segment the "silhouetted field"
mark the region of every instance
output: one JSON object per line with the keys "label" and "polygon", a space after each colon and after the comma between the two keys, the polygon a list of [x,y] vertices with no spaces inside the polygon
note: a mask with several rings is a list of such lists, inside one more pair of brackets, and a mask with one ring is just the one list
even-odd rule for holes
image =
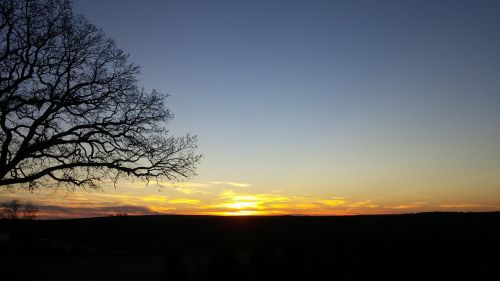
{"label": "silhouetted field", "polygon": [[9,280],[458,280],[500,280],[500,213],[426,213],[411,215],[358,216],[340,217],[298,217],[292,216],[270,217],[155,216],[120,217],[43,221],[30,221],[0,222],[0,233],[10,227],[11,243],[0,245],[0,280]]}

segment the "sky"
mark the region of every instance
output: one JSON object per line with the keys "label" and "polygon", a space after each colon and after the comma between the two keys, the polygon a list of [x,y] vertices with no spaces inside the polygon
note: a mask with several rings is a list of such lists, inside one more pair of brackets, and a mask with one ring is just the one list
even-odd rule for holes
{"label": "sky", "polygon": [[176,117],[167,125],[173,135],[196,134],[199,139],[198,151],[203,157],[196,176],[183,183],[158,182],[148,185],[140,181],[119,183],[116,187],[106,186],[100,191],[83,190],[69,191],[38,190],[32,193],[1,191],[0,199],[18,198],[41,205],[41,216],[46,218],[92,216],[124,212],[131,214],[167,213],[183,214],[254,215],[292,214],[309,215],[337,215],[420,212],[427,211],[485,211],[500,210],[500,16],[500,1],[276,1],[272,0],[190,1],[74,0],[74,12],[83,15],[117,42],[118,46],[130,55],[130,61],[141,66],[140,86],[170,94],[168,105]]}

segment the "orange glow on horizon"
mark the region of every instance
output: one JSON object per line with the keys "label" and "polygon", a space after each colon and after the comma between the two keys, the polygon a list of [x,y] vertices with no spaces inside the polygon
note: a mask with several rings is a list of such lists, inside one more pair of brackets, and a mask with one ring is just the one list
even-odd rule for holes
{"label": "orange glow on horizon", "polygon": [[218,181],[214,183],[197,183],[183,184],[181,188],[190,187],[189,192],[175,187],[165,187],[162,191],[141,187],[137,184],[129,187],[125,185],[118,190],[111,189],[99,191],[81,191],[53,193],[44,194],[43,191],[6,193],[0,194],[0,201],[8,201],[16,198],[22,202],[30,202],[40,207],[39,218],[70,218],[93,217],[116,215],[160,215],[165,214],[231,216],[278,216],[283,215],[330,216],[386,214],[395,214],[440,211],[463,211],[468,212],[491,211],[498,211],[500,206],[495,200],[476,201],[464,199],[449,199],[440,201],[429,199],[414,200],[394,199],[373,199],[349,196],[310,194],[289,194],[279,190],[274,190],[264,193],[259,193],[248,189],[245,183],[228,182],[223,186],[224,182]]}

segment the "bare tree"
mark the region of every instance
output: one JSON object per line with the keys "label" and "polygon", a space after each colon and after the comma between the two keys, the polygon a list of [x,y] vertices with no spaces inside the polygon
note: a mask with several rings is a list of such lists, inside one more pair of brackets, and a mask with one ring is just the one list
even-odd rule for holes
{"label": "bare tree", "polygon": [[23,211],[23,219],[31,220],[36,218],[39,211],[38,207],[37,207],[31,203],[26,203],[22,211]]}
{"label": "bare tree", "polygon": [[115,42],[81,16],[73,15],[70,0],[0,0],[0,186],[10,186],[15,184],[31,189],[41,185],[60,185],[98,188],[103,180],[111,178],[115,181],[122,176],[147,180],[157,179],[180,180],[193,175],[201,156],[195,154],[196,136],[171,137],[165,127],[165,123],[173,117],[165,105],[165,95],[155,91],[147,93],[138,87],[138,67],[128,62],[128,55],[116,47]]}
{"label": "bare tree", "polygon": [[2,217],[5,217],[3,218],[14,220],[18,218],[18,213],[19,213],[22,206],[19,200],[14,199],[9,202],[5,203],[2,204]]}

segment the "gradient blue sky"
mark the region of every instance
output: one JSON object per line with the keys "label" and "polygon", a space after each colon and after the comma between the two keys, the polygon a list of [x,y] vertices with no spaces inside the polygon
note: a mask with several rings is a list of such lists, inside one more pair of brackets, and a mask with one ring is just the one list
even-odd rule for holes
{"label": "gradient blue sky", "polygon": [[245,194],[261,194],[273,191],[288,196],[305,196],[349,198],[361,202],[370,201],[382,205],[426,204],[425,210],[438,209],[447,202],[452,206],[479,206],[483,209],[500,209],[500,1],[183,1],[74,0],[74,11],[85,16],[117,42],[118,46],[131,55],[131,61],[141,66],[140,84],[147,90],[156,89],[171,94],[169,105],[177,117],[169,124],[173,134],[181,135],[189,132],[199,136],[199,150],[204,156],[198,175],[191,181],[201,183],[217,181],[247,183]]}

